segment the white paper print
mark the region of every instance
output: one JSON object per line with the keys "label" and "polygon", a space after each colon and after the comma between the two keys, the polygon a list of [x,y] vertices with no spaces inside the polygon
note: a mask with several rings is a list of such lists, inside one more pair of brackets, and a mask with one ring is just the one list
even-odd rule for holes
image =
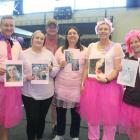
{"label": "white paper print", "polygon": [[117,83],[128,86],[133,87],[135,86],[136,77],[139,63],[138,62],[138,61],[131,60],[125,59],[123,60],[122,61],[122,71],[120,71],[117,79]]}

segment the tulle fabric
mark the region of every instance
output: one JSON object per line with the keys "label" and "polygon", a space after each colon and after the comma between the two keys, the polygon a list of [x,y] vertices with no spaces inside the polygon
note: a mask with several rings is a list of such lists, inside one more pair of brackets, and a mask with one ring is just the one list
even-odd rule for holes
{"label": "tulle fabric", "polygon": [[4,127],[5,128],[10,128],[16,125],[22,120],[23,114],[22,106],[21,91],[20,87],[4,87],[4,85],[1,81],[0,83],[0,125]]}
{"label": "tulle fabric", "polygon": [[80,103],[79,114],[80,112],[81,117],[89,123],[93,124],[94,125],[101,125],[99,124],[106,125],[113,125],[113,126],[118,124],[120,115],[120,111],[122,102],[123,92],[123,88],[121,85],[117,84],[115,80],[114,80],[107,84],[98,83],[96,79],[92,79],[88,78],[85,83],[85,87],[83,92],[81,96]]}
{"label": "tulle fabric", "polygon": [[128,134],[128,135],[130,138],[135,137],[132,139],[139,140],[140,140],[140,107],[136,107],[125,103],[122,104],[120,119],[119,132],[122,133]]}

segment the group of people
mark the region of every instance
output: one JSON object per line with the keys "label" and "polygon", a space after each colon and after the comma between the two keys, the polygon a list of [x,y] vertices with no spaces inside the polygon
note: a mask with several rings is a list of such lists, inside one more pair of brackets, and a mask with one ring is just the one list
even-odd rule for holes
{"label": "group of people", "polygon": [[[15,22],[12,16],[5,16],[1,18],[0,49],[0,140],[8,140],[8,128],[14,127],[21,122],[23,116],[22,103],[23,101],[27,120],[27,125],[26,129],[28,140],[40,140],[42,139],[45,126],[45,119],[48,111],[51,105],[52,129],[56,131],[53,140],[64,140],[63,135],[65,134],[66,122],[66,113],[69,108],[71,112],[70,137],[74,140],[79,140],[80,124],[81,118],[87,122],[88,126],[88,140],[100,140],[100,125],[103,125],[103,140],[114,140],[117,127],[118,125],[120,132],[128,134],[131,140],[140,140],[140,118],[139,120],[140,112],[140,72],[138,69],[135,87],[125,87],[117,83],[117,76],[122,67],[121,60],[125,58],[121,45],[110,40],[110,36],[113,32],[114,29],[111,22],[107,19],[97,22],[95,29],[96,33],[99,37],[99,41],[91,44],[87,47],[83,46],[80,41],[80,34],[77,28],[73,26],[68,28],[65,35],[65,39],[58,35],[58,26],[55,20],[48,21],[46,28],[46,32],[45,36],[40,30],[34,32],[31,38],[31,46],[27,49],[23,51],[19,43],[15,40],[11,40],[11,36],[14,31]],[[18,87],[4,87],[4,76],[6,72],[5,67],[5,60],[19,60],[23,61],[24,84],[22,88]],[[31,82],[34,78],[31,71],[32,63],[41,61],[49,64],[49,84],[32,84]],[[127,49],[130,54],[130,59],[137,61],[140,56],[140,31],[136,30],[128,33],[126,37],[125,42]],[[65,50],[71,50],[75,51],[80,50],[79,61],[79,70],[75,71],[69,70],[68,64],[65,58]],[[105,72],[97,72],[95,77],[88,77],[89,61],[91,59],[95,59],[100,58],[105,61]]]}

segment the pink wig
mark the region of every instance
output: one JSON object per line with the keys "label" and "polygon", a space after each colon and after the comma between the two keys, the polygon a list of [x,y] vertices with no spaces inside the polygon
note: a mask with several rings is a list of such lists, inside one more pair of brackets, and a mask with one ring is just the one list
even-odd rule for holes
{"label": "pink wig", "polygon": [[130,41],[133,37],[137,37],[140,41],[140,31],[138,30],[133,30],[131,31],[127,34],[125,38],[125,42],[127,49],[130,55],[131,54],[133,53],[132,47],[131,49],[130,45]]}
{"label": "pink wig", "polygon": [[98,29],[100,25],[105,24],[109,26],[110,30],[110,35],[114,30],[114,29],[112,25],[112,23],[109,19],[105,18],[103,19],[105,20],[99,21],[98,21],[96,26],[95,27],[95,31],[97,35],[98,33]]}

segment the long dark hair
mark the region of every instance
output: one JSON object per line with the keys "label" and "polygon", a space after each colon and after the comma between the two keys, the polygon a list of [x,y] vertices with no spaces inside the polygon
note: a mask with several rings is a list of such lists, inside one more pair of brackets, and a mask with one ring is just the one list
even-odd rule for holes
{"label": "long dark hair", "polygon": [[74,26],[70,26],[67,30],[65,36],[65,43],[62,49],[62,51],[63,53],[65,49],[68,49],[69,45],[69,43],[67,39],[67,36],[70,29],[74,29],[77,33],[79,37],[79,38],[76,44],[77,49],[80,49],[81,52],[83,49],[83,45],[81,44],[80,37],[80,33],[78,29]]}

